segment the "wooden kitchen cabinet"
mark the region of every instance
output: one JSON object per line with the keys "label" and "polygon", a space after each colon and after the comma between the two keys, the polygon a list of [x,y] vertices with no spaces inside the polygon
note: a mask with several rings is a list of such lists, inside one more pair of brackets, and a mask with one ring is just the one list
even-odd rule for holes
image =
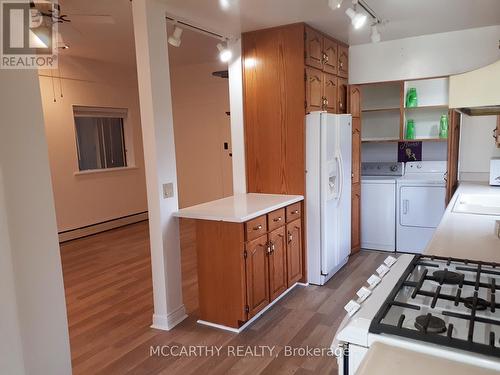
{"label": "wooden kitchen cabinet", "polygon": [[312,67],[322,70],[323,68],[323,35],[319,32],[309,27],[305,27],[305,64]]}
{"label": "wooden kitchen cabinet", "polygon": [[319,70],[314,68],[306,67],[305,79],[306,83],[306,112],[318,111],[322,110],[324,105],[323,100],[324,83],[323,81],[324,77],[324,73]]}
{"label": "wooden kitchen cabinet", "polygon": [[279,297],[303,277],[304,253],[303,245],[302,218],[303,202],[297,202],[241,223],[226,222],[206,220],[196,220],[196,246],[198,265],[198,280],[200,315],[200,320],[233,328],[239,328]]}
{"label": "wooden kitchen cabinet", "polygon": [[458,175],[459,153],[460,137],[461,117],[460,113],[454,110],[450,110],[449,115],[448,144],[447,166],[446,183],[446,204],[449,203],[458,186]]}
{"label": "wooden kitchen cabinet", "polygon": [[285,233],[285,226],[283,226],[269,233],[269,244],[270,248],[269,257],[269,285],[270,301],[274,300],[286,290],[288,286],[287,281],[287,251]]}
{"label": "wooden kitchen cabinet", "polygon": [[349,113],[351,113],[352,117],[355,118],[360,118],[361,114],[361,90],[359,85],[350,85],[349,88],[349,94],[348,98],[349,104]]}
{"label": "wooden kitchen cabinet", "polygon": [[288,280],[288,286],[291,286],[302,278],[302,227],[301,220],[296,220],[291,223],[287,224],[286,231],[287,229],[287,258]]}
{"label": "wooden kitchen cabinet", "polygon": [[338,50],[338,75],[339,77],[348,78],[348,60],[349,62],[348,48],[347,46],[339,45]]}
{"label": "wooden kitchen cabinet", "polygon": [[351,253],[354,253],[360,250],[361,246],[361,233],[360,229],[361,225],[361,184],[354,184],[352,187],[351,217]]}
{"label": "wooden kitchen cabinet", "polygon": [[348,83],[347,79],[338,77],[338,83],[337,81],[338,95],[338,113],[344,114],[347,113],[348,109],[347,103],[348,91]]}
{"label": "wooden kitchen cabinet", "polygon": [[262,236],[246,244],[246,254],[245,258],[246,262],[246,285],[247,295],[248,317],[251,318],[269,304],[269,273],[268,250],[267,234]]}
{"label": "wooden kitchen cabinet", "polygon": [[337,75],[338,73],[338,43],[329,38],[324,37],[323,41],[323,71],[330,74]]}
{"label": "wooden kitchen cabinet", "polygon": [[331,74],[323,73],[323,102],[324,104],[323,109],[330,113],[337,113],[337,98],[338,92],[337,81],[337,77]]}
{"label": "wooden kitchen cabinet", "polygon": [[361,119],[353,117],[352,120],[352,180],[352,184],[360,184],[361,180],[361,147],[362,143],[361,138]]}

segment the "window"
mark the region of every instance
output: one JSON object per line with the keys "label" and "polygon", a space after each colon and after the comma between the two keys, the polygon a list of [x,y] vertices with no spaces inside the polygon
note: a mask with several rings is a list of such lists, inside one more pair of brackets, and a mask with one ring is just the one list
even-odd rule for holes
{"label": "window", "polygon": [[74,113],[79,169],[81,171],[127,167],[127,151],[125,145],[125,135],[124,126],[127,115],[127,110],[121,109],[87,107],[74,107]]}

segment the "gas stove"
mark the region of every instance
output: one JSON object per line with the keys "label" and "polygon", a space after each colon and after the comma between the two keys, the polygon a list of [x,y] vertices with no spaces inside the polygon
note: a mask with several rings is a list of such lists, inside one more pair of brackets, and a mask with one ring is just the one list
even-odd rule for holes
{"label": "gas stove", "polygon": [[500,357],[500,304],[496,300],[496,291],[500,289],[500,265],[498,264],[432,256],[416,256],[409,266],[372,321],[369,332],[395,335],[486,355]]}

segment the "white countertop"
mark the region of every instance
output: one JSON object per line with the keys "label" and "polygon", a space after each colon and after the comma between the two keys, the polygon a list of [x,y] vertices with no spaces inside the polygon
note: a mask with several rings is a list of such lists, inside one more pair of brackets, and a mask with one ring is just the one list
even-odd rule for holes
{"label": "white countertop", "polygon": [[287,195],[267,194],[250,193],[246,194],[238,194],[221,199],[181,209],[173,216],[194,219],[220,221],[242,223],[267,213],[300,201],[304,199],[302,195]]}
{"label": "white countertop", "polygon": [[497,220],[500,220],[500,216],[463,213],[453,212],[453,208],[460,194],[469,194],[500,195],[500,187],[496,187],[490,186],[486,183],[474,182],[461,182],[456,192],[446,210],[442,220],[439,225],[431,241],[424,252],[425,254],[474,260],[495,262],[500,263],[500,240],[497,235]]}

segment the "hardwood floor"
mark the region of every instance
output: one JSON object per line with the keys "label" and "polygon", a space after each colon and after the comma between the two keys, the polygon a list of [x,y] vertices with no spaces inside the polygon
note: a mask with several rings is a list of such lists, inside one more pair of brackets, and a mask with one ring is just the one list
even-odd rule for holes
{"label": "hardwood floor", "polygon": [[[182,264],[184,300],[189,317],[169,333],[150,328],[153,307],[148,232],[147,223],[140,223],[63,244],[61,249],[69,322],[73,370],[74,374],[265,374],[327,374],[336,371],[336,360],[330,357],[285,357],[285,346],[297,348],[328,348],[344,315],[343,307],[386,255],[382,253],[362,251],[352,256],[348,264],[324,287],[297,287],[245,331],[238,335],[197,324],[197,288],[194,226],[188,220],[181,223]],[[221,347],[220,356],[166,356],[150,355],[150,347],[156,345],[173,347],[211,345]],[[272,356],[267,353],[260,357],[228,355],[228,349],[238,345],[249,347],[268,345],[275,348]]]}

